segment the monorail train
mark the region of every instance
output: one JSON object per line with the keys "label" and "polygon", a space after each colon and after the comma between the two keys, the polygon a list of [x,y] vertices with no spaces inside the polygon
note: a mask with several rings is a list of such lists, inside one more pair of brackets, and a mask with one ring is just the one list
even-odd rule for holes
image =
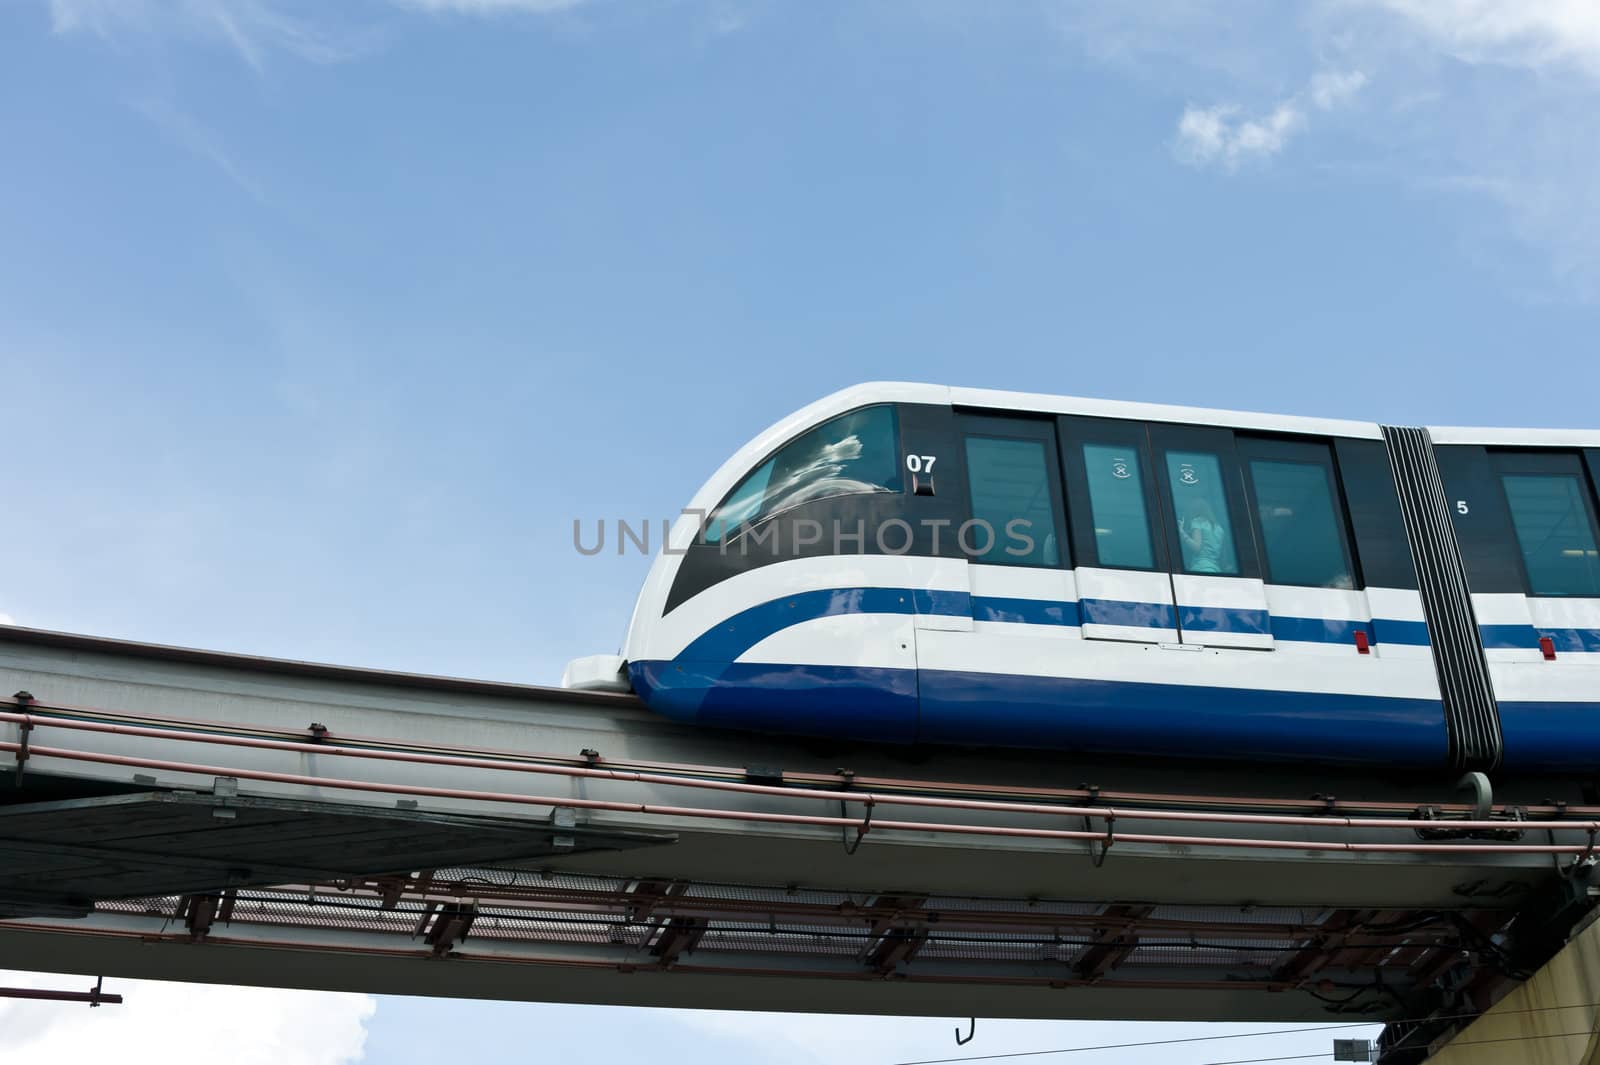
{"label": "monorail train", "polygon": [[717,726],[895,743],[986,745],[1126,754],[1515,771],[1589,770],[1600,763],[1600,577],[1596,517],[1600,432],[1400,427],[915,384],[877,383],[841,390],[784,419],[743,447],[699,490],[649,571],[619,656],[591,656],[567,667],[568,687],[631,687],[650,708],[675,719]]}

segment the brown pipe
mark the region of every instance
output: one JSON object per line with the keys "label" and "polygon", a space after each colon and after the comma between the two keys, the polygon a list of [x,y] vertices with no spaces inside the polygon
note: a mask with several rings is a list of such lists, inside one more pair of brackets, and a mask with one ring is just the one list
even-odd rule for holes
{"label": "brown pipe", "polygon": [[[1086,789],[1060,789],[857,776],[852,781],[855,787],[943,792],[962,791],[992,793],[997,792],[1038,797],[1082,800],[1090,794]],[[1094,793],[1096,800],[1212,806],[1240,806],[1301,808],[1320,806],[1317,800],[1099,790]],[[707,776],[742,777],[744,768],[660,762],[618,760],[610,764],[650,771]],[[530,760],[548,762],[552,767],[591,768],[587,762],[567,756],[470,747],[449,748],[527,764]],[[1337,808],[1409,814],[1418,805],[1356,800],[1338,800]],[[129,716],[100,708],[61,703],[34,703],[29,708],[113,718]],[[1600,806],[1540,804],[1525,804],[1525,808],[1600,820]],[[211,725],[228,733],[244,731],[263,733],[282,729],[185,718],[185,723]],[[783,777],[821,785],[838,783],[837,776],[803,772],[785,773]],[[346,738],[364,743],[385,744],[398,753],[407,746],[386,738],[351,735]],[[1472,810],[1471,804],[1452,801],[1427,804],[1444,812],[1457,813]],[[1307,823],[1323,824],[1332,819],[1327,815],[1308,816]],[[22,706],[15,699],[0,697],[0,705]],[[202,733],[203,742],[224,742],[213,738],[216,733]],[[74,727],[67,719],[50,719],[63,727]],[[828,798],[835,799],[847,794],[828,789]],[[1131,810],[1118,808],[1122,816],[1135,816]],[[1558,826],[1571,827],[1575,822],[1563,819]],[[792,795],[796,789],[782,788],[783,794]],[[1094,809],[1101,812],[1109,807],[1098,805]],[[877,794],[880,801],[885,801],[881,789]],[[177,720],[147,717],[143,720]],[[15,720],[1,714],[0,720]],[[1062,809],[1052,805],[1052,813]]]}
{"label": "brown pipe", "polygon": [[[306,786],[475,801],[589,809],[650,815],[819,826],[868,829],[869,822],[842,817],[728,810],[562,797],[520,795],[511,793],[350,780],[90,752],[31,744],[31,755],[209,776],[231,777]],[[1593,849],[1582,845],[1526,844],[1393,844],[1182,836],[1158,834],[1118,833],[1114,842],[1284,850],[1306,850],[1354,852],[1583,854]],[[869,823],[875,829],[1005,837],[1112,842],[1109,832],[879,820]],[[20,743],[0,743],[0,750],[18,751]],[[1511,822],[1489,822],[1499,829]]]}
{"label": "brown pipe", "polygon": [[[1482,821],[1460,820],[1438,823],[1410,819],[1134,809],[1105,806],[1076,806],[904,795],[865,791],[840,791],[685,778],[633,770],[541,765],[509,760],[374,749],[333,744],[222,735],[198,731],[52,718],[26,713],[0,712],[0,721],[98,733],[342,757],[640,783],[789,798],[905,806],[940,809],[1093,818],[1109,822],[1118,819],[1226,824],[1414,830],[1419,824],[1437,824],[1455,831],[1522,829],[1544,829],[1600,833],[1600,821]],[[30,751],[41,754],[45,749],[31,743]],[[1118,839],[1133,839],[1124,833]]]}

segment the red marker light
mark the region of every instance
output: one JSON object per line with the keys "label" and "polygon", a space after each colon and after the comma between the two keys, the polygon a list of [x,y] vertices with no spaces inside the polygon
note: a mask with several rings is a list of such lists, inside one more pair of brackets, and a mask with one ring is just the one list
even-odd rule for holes
{"label": "red marker light", "polygon": [[1367,632],[1362,629],[1357,629],[1354,633],[1355,643],[1359,654],[1370,654],[1369,639]]}
{"label": "red marker light", "polygon": [[1539,636],[1539,647],[1545,660],[1556,660],[1556,653],[1552,637],[1548,636]]}

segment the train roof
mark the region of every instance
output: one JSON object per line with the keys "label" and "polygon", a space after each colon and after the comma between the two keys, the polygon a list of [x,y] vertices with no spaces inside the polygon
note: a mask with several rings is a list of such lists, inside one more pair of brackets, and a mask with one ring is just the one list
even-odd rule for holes
{"label": "train roof", "polygon": [[[991,410],[1027,411],[1182,424],[1210,425],[1247,430],[1375,440],[1382,439],[1381,425],[1372,422],[1226,410],[908,382],[877,381],[853,385],[823,397],[781,419],[734,452],[696,494],[688,508],[708,513],[737,480],[784,442],[834,416],[873,403],[919,403]],[[1583,430],[1428,427],[1436,443],[1572,447],[1600,447],[1600,429]]]}
{"label": "train roof", "polygon": [[[997,410],[1029,411],[1182,424],[1216,425],[1239,429],[1364,439],[1382,439],[1380,424],[1372,422],[1115,400],[1095,399],[1013,391],[901,382],[869,382],[845,388],[819,401],[815,406],[826,406],[831,413],[871,402],[915,402]],[[1568,447],[1600,447],[1600,429],[1453,427],[1427,427],[1436,443]]]}
{"label": "train roof", "polygon": [[1171,423],[1208,425],[1324,436],[1382,439],[1378,423],[1136,402],[1093,399],[963,387],[940,388],[947,398],[943,400],[956,406],[992,409],[1037,411],[1049,413]]}

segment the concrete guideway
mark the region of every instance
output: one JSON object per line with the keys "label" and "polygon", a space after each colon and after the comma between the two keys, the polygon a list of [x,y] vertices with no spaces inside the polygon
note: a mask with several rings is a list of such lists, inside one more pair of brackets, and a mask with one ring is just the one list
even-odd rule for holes
{"label": "concrete guideway", "polygon": [[[1458,819],[1467,809],[1450,803],[1449,779],[1386,786],[1381,817],[1348,817],[1346,805],[1303,798],[1286,811],[1282,800],[1322,782],[1347,795],[1375,789],[1352,774],[1206,770],[1019,752],[925,751],[829,745],[684,727],[646,712],[633,699],[159,649],[77,637],[18,636],[0,633],[0,690],[30,692],[35,714],[124,727],[97,732],[41,728],[29,735],[28,773],[106,788],[210,788],[216,776],[237,776],[251,795],[391,805],[412,788],[433,812],[548,818],[556,805],[570,805],[591,828],[677,832],[677,844],[651,857],[658,876],[740,882],[758,868],[765,879],[866,890],[903,879],[919,889],[981,894],[1002,883],[1011,895],[1059,895],[1072,882],[1094,896],[1142,897],[1177,903],[1230,903],[1255,899],[1279,904],[1444,905],[1514,899],[1548,876],[1554,861],[1583,858],[1590,838],[1575,823],[1600,811],[1567,807],[1552,843],[1529,831],[1520,839],[1417,840],[1411,811],[1429,804]],[[1144,805],[1063,801],[1062,783],[1111,775],[1157,797]],[[1231,795],[1234,805],[1248,804],[1252,793],[1281,804],[1269,809],[1173,809],[1182,795]],[[1026,811],[1005,800],[986,810],[961,788],[1001,793],[1032,788],[1051,797]],[[561,863],[562,871],[630,874],[630,860],[596,853]],[[494,761],[497,767],[386,760],[382,750],[404,757]],[[895,788],[910,801],[947,804],[934,809],[888,808]],[[0,741],[16,747],[22,739],[17,722],[0,718]],[[185,732],[261,745],[225,747],[178,736]],[[839,844],[865,826],[870,832],[853,855]],[[142,763],[201,767],[201,771],[143,770]],[[77,751],[105,762],[53,756],[51,750]],[[329,786],[355,777],[376,790]],[[15,700],[0,700],[0,712],[20,710]],[[864,803],[868,786],[884,803]],[[362,757],[333,756],[332,745]]]}
{"label": "concrete guideway", "polygon": [[[0,761],[21,777],[0,808],[0,851],[19,873],[0,884],[0,941],[18,962],[83,971],[450,995],[900,1013],[1282,1019],[1418,1016],[1437,1007],[1438,988],[1480,1005],[1548,951],[1588,902],[1584,886],[1600,812],[1543,780],[1474,815],[1445,779],[1371,780],[1350,772],[1144,764],[1036,753],[841,746],[685,727],[651,715],[629,697],[303,664],[0,627],[0,691],[27,696],[0,700]],[[1482,970],[1464,983],[1452,975],[1465,962]],[[414,962],[442,958],[464,964],[416,969]],[[152,818],[148,832],[122,815]]]}

